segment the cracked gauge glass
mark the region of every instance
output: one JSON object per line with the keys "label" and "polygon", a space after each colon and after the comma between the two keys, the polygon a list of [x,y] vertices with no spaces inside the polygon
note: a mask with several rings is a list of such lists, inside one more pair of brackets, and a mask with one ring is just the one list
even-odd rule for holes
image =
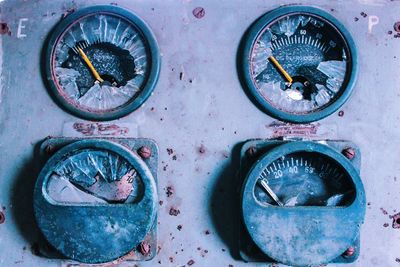
{"label": "cracked gauge glass", "polygon": [[355,190],[348,175],[338,163],[331,159],[321,154],[309,152],[297,152],[282,157],[265,166],[259,176],[254,190],[254,194],[257,200],[262,204],[282,206],[346,206],[354,200],[355,194]]}
{"label": "cracked gauge glass", "polygon": [[145,23],[128,11],[114,6],[98,6],[84,9],[67,16],[55,29],[50,41],[49,48],[47,52],[47,77],[56,97],[67,110],[83,118],[97,120],[106,120],[115,119],[128,114],[140,106],[150,95],[155,85],[159,70],[159,57],[157,45],[153,35]]}
{"label": "cracked gauge glass", "polygon": [[246,81],[259,104],[269,113],[273,116],[286,121],[302,123],[318,120],[330,114],[339,108],[348,97],[353,86],[356,69],[356,56],[355,47],[350,35],[338,21],[328,14],[320,10],[307,7],[285,7],[266,14],[251,28],[245,54],[245,73]]}
{"label": "cracked gauge glass", "polygon": [[134,203],[143,195],[143,184],[135,168],[123,158],[111,151],[87,149],[84,150],[76,151],[57,164],[49,178],[46,187],[47,193],[54,201],[64,203]]}

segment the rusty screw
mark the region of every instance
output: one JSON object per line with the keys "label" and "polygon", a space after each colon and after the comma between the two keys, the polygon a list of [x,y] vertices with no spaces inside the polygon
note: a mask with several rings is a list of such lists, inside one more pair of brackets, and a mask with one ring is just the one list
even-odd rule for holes
{"label": "rusty screw", "polygon": [[52,154],[54,150],[54,146],[50,145],[47,145],[45,149],[46,153],[48,154]]}
{"label": "rusty screw", "polygon": [[344,257],[348,258],[354,256],[354,255],[356,251],[355,247],[349,247],[343,254]]}
{"label": "rusty screw", "polygon": [[142,241],[140,244],[140,253],[145,256],[148,256],[149,255],[151,251],[150,250],[151,247],[149,243],[145,241]]}
{"label": "rusty screw", "polygon": [[204,8],[200,7],[196,7],[192,12],[194,16],[198,19],[200,19],[204,17],[205,13],[205,12]]}
{"label": "rusty screw", "polygon": [[142,146],[138,151],[138,153],[143,159],[147,159],[151,157],[152,153],[151,149],[150,148],[146,146]]}
{"label": "rusty screw", "polygon": [[342,153],[343,155],[350,160],[352,160],[355,156],[356,154],[354,149],[350,147],[348,147],[344,149],[343,148]]}
{"label": "rusty screw", "polygon": [[393,29],[397,32],[400,32],[400,21],[399,21],[395,23],[393,27],[395,28]]}
{"label": "rusty screw", "polygon": [[3,224],[5,221],[5,217],[4,213],[0,211],[0,224]]}
{"label": "rusty screw", "polygon": [[256,155],[257,151],[257,149],[253,146],[252,146],[248,148],[246,152],[246,155],[249,157],[254,157]]}

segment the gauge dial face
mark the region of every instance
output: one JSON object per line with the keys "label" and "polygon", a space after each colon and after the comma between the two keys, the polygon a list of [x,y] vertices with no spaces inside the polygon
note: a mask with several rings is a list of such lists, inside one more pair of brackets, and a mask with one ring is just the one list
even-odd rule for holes
{"label": "gauge dial face", "polygon": [[297,6],[281,8],[265,15],[252,26],[246,40],[243,61],[243,70],[246,83],[255,99],[262,108],[273,116],[286,121],[301,122],[308,122],[323,118],[336,110],[347,100],[354,85],[357,68],[355,45],[349,33],[337,20],[327,13],[315,8]]}
{"label": "gauge dial face", "polygon": [[[158,75],[159,61],[157,48],[154,37],[144,23],[132,14],[120,8],[99,6],[83,10],[77,14],[72,14],[73,18],[67,17],[62,25],[56,28],[54,40],[51,44],[50,67],[51,77],[57,96],[67,108],[81,116],[96,119],[111,119],[125,115],[141,105],[144,100],[150,95]],[[119,113],[113,117],[105,114]]]}
{"label": "gauge dial face", "polygon": [[297,152],[281,157],[265,167],[259,176],[254,188],[254,194],[257,200],[262,204],[269,205],[292,206],[346,206],[354,200],[355,196],[355,189],[351,179],[342,167],[332,159],[322,154],[311,152]]}
{"label": "gauge dial face", "polygon": [[71,154],[66,155],[64,160],[60,161],[55,167],[49,177],[46,185],[47,193],[54,201],[61,203],[131,203],[138,202],[143,194],[143,182],[134,167],[123,158],[113,152],[104,150],[84,149],[75,151]]}

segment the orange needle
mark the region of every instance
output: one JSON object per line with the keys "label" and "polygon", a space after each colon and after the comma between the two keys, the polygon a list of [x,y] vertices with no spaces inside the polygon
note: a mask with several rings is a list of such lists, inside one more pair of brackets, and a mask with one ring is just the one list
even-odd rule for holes
{"label": "orange needle", "polygon": [[279,71],[285,78],[289,83],[290,84],[292,84],[293,80],[293,79],[284,69],[276,59],[275,57],[271,55],[271,56],[267,58],[272,62]]}
{"label": "orange needle", "polygon": [[90,70],[91,70],[97,81],[101,82],[101,83],[105,81],[100,77],[100,76],[92,64],[89,59],[81,48],[78,47],[79,54],[80,54],[88,66]]}

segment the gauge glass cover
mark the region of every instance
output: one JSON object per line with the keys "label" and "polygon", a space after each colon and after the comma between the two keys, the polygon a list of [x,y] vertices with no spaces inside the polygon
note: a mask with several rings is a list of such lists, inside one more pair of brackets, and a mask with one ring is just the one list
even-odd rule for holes
{"label": "gauge glass cover", "polygon": [[126,115],[140,106],[150,95],[157,81],[160,65],[159,52],[154,36],[146,24],[133,14],[123,9],[112,6],[97,6],[80,10],[68,16],[56,26],[49,42],[46,58],[46,71],[51,90],[64,107],[76,115],[89,119],[100,120],[110,120]]}
{"label": "gauge glass cover", "polygon": [[110,151],[100,150],[85,149],[83,150],[75,151],[55,166],[46,184],[47,193],[54,201],[65,203],[133,203],[138,201],[143,193],[143,185],[142,181],[134,167],[123,158],[116,154]]}
{"label": "gauge glass cover", "polygon": [[254,193],[257,200],[263,204],[277,205],[269,193],[263,187],[261,181],[264,181],[283,204],[285,206],[347,206],[353,202],[355,195],[355,189],[351,179],[342,167],[336,162],[327,156],[313,152],[297,152],[283,156],[265,167],[259,177],[254,189]]}
{"label": "gauge glass cover", "polygon": [[263,110],[272,116],[285,121],[300,123],[315,121],[327,116],[339,108],[348,99],[354,86],[358,70],[356,47],[350,34],[340,22],[329,14],[319,9],[305,6],[290,6],[276,9],[264,15],[252,25],[243,40],[241,64],[245,86],[249,89],[251,96]]}

